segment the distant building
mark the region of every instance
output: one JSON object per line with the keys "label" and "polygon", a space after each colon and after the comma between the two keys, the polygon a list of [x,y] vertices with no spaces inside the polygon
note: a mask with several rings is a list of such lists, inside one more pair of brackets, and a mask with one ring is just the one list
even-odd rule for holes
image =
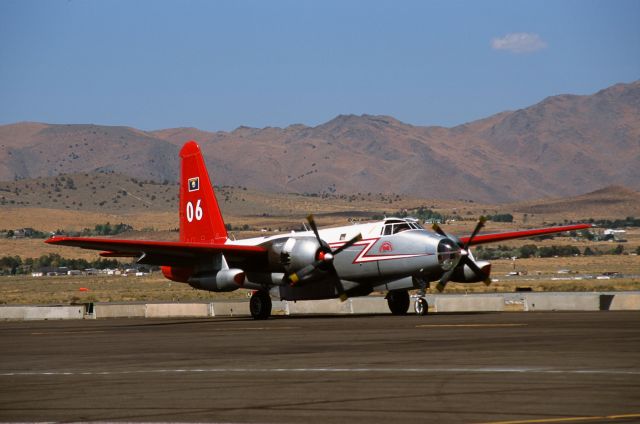
{"label": "distant building", "polygon": [[15,239],[28,238],[33,236],[35,232],[36,231],[32,228],[28,227],[29,228],[22,228],[13,230],[13,238]]}
{"label": "distant building", "polygon": [[624,242],[628,241],[625,238],[626,231],[624,230],[605,229],[602,236],[602,240],[606,241],[615,242]]}
{"label": "distant building", "polygon": [[48,267],[43,267],[36,271],[36,273],[40,273],[47,276],[58,276],[67,275],[68,271],[69,271],[68,267],[56,267],[46,266]]}

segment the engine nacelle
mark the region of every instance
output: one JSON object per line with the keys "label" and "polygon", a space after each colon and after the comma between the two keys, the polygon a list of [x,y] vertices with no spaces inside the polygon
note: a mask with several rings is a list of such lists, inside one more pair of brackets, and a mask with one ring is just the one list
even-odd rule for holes
{"label": "engine nacelle", "polygon": [[197,289],[218,292],[222,292],[233,291],[243,287],[246,281],[246,276],[245,272],[239,269],[229,269],[225,270],[221,270],[214,274],[208,274],[193,276],[188,280],[189,285]]}
{"label": "engine nacelle", "polygon": [[176,282],[187,283],[189,279],[194,272],[193,268],[183,268],[167,266],[162,266],[161,270],[164,276],[168,279]]}
{"label": "engine nacelle", "polygon": [[486,261],[476,261],[477,266],[482,270],[485,275],[484,276],[478,275],[470,268],[466,264],[462,267],[458,267],[454,272],[451,278],[451,281],[461,283],[472,283],[484,281],[490,275],[491,269],[491,264]]}
{"label": "engine nacelle", "polygon": [[271,245],[269,256],[269,263],[273,272],[280,272],[293,273],[314,262],[317,258],[317,254],[320,246],[315,237],[301,237],[299,238],[289,237],[287,238],[278,240]]}

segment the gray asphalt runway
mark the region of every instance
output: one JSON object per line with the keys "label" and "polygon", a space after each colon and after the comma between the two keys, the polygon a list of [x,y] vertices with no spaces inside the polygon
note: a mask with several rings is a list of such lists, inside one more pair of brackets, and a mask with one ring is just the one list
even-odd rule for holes
{"label": "gray asphalt runway", "polygon": [[640,312],[595,312],[591,313],[530,313],[442,314],[424,317],[366,316],[280,317],[259,323],[250,319],[132,320],[0,322],[0,421],[142,421],[286,423],[395,422],[473,423],[640,422]]}

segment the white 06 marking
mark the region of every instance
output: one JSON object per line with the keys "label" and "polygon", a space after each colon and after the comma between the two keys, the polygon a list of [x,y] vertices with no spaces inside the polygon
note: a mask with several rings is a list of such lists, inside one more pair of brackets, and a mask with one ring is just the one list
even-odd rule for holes
{"label": "white 06 marking", "polygon": [[201,203],[201,199],[198,199],[196,203],[195,210],[194,209],[193,203],[189,201],[186,206],[186,214],[188,222],[192,222],[194,218],[194,214],[196,220],[199,221],[202,219],[203,215],[203,210],[200,205]]}

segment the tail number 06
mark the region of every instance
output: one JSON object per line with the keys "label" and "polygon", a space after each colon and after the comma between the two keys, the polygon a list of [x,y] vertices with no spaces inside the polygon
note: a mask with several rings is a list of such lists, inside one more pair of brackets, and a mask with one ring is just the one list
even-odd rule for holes
{"label": "tail number 06", "polygon": [[203,215],[203,210],[200,205],[201,203],[201,199],[198,199],[196,203],[195,208],[194,207],[193,203],[189,201],[186,206],[186,213],[187,221],[191,223],[194,219],[194,216],[197,221],[199,221],[202,219]]}

